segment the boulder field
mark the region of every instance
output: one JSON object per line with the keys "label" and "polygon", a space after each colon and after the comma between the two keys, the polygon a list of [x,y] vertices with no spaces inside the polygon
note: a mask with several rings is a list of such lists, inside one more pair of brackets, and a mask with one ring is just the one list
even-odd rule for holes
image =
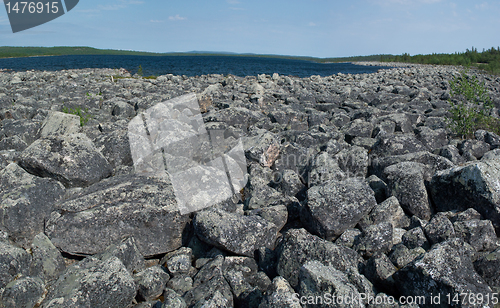
{"label": "boulder field", "polygon": [[[460,139],[448,129],[450,91],[449,80],[462,71],[460,67],[392,64],[372,74],[299,77],[277,75],[238,76],[208,75],[194,77],[167,75],[143,78],[121,69],[94,69],[16,72],[0,71],[0,308],[15,307],[137,307],[260,307],[495,307],[500,298],[500,135],[480,129],[469,139]],[[246,159],[247,183],[229,198],[194,213],[180,214],[173,185],[168,174],[135,173],[127,127],[133,118],[157,104],[190,93],[196,94],[206,131],[224,131],[218,145],[230,147],[241,140]],[[471,70],[486,87],[494,105],[493,116],[500,117],[500,78]]]}

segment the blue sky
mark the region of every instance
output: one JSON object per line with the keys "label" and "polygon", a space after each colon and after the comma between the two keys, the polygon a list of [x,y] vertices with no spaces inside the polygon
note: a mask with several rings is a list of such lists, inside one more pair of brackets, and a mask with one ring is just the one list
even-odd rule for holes
{"label": "blue sky", "polygon": [[473,46],[480,49],[500,46],[500,1],[402,0],[301,0],[184,0],[180,1],[120,0],[81,0],[73,10],[58,18],[38,27],[12,34],[5,8],[0,8],[0,46],[88,46],[106,49],[119,49],[164,52],[202,50],[207,51],[226,51],[242,53],[277,54],[324,57],[334,57],[388,53],[397,54],[407,52],[411,54],[442,53],[462,51]]}

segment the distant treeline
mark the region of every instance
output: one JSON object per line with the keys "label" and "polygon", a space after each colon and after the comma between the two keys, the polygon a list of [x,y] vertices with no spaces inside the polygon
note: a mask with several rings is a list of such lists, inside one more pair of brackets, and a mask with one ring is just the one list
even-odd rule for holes
{"label": "distant treeline", "polygon": [[471,50],[467,49],[464,53],[444,54],[439,54],[417,55],[411,56],[407,53],[400,55],[380,57],[379,61],[390,62],[400,62],[426,64],[449,65],[477,66],[480,70],[481,69],[493,74],[500,74],[500,47],[493,48],[479,52],[473,46]]}
{"label": "distant treeline", "polygon": [[111,50],[99,49],[88,47],[13,47],[5,46],[0,48],[0,58],[15,57],[44,56],[73,55],[142,55],[158,55],[158,54],[147,52],[142,52],[122,50]]}

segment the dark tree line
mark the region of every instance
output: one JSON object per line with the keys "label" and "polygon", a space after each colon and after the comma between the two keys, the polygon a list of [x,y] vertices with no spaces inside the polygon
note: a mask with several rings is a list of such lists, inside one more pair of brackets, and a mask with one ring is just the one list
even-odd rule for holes
{"label": "dark tree line", "polygon": [[380,60],[386,62],[400,62],[411,63],[426,64],[449,65],[477,66],[478,68],[483,69],[490,73],[496,74],[500,74],[500,47],[488,49],[478,53],[477,48],[472,47],[471,51],[468,48],[465,52],[459,53],[457,52],[453,54],[436,54],[436,53],[425,55],[416,55],[412,56],[407,53],[401,55],[389,56],[381,56]]}

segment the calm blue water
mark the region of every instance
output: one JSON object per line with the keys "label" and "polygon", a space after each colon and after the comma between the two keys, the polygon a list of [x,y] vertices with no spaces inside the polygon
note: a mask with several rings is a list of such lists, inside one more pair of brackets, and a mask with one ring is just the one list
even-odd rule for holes
{"label": "calm blue water", "polygon": [[281,75],[288,75],[302,77],[308,77],[312,75],[329,76],[340,72],[347,74],[371,73],[385,67],[376,67],[360,66],[347,63],[340,63],[322,64],[309,61],[269,58],[230,56],[128,56],[106,55],[73,55],[68,56],[34,57],[0,59],[0,69],[10,69],[15,71],[36,70],[43,70],[52,71],[66,69],[97,68],[124,68],[132,73],[136,73],[140,64],[143,69],[144,76],[169,74],[193,76],[212,74],[230,74],[243,77],[248,75],[269,74],[277,73]]}

